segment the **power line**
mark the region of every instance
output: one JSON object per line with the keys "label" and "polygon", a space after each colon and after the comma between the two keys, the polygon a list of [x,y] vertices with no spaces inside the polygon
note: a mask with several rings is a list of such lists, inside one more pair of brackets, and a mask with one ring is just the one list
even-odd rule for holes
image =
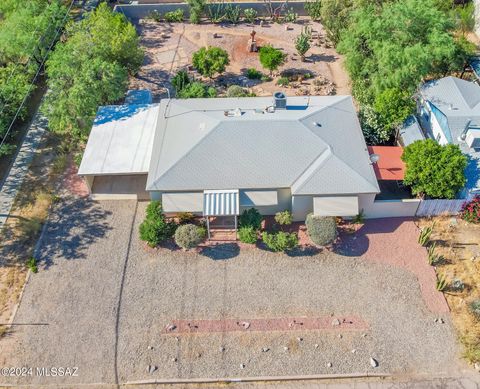
{"label": "power line", "polygon": [[75,1],[76,0],[72,0],[68,9],[63,19],[61,25],[57,29],[54,37],[49,47],[48,48],[46,53],[42,60],[41,64],[40,64],[36,73],[30,84],[27,92],[22,102],[8,128],[0,144],[0,148],[3,146],[13,126],[25,104],[31,92],[37,78],[40,72],[44,65],[49,54],[56,42],[59,34],[65,25],[68,15],[69,15]]}

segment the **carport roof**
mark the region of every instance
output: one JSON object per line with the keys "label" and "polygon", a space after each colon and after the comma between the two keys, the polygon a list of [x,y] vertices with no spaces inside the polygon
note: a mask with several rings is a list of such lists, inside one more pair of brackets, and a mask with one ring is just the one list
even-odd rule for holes
{"label": "carport roof", "polygon": [[129,105],[107,106],[99,107],[88,141],[79,170],[79,175],[104,175],[127,174],[144,174],[148,173],[154,136],[159,108],[159,104],[131,104]]}

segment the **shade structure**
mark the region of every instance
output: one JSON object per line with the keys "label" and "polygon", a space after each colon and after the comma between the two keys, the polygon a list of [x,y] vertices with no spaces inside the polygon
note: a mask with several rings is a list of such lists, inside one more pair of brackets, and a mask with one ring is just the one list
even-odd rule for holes
{"label": "shade structure", "polygon": [[401,157],[403,153],[403,148],[398,146],[368,146],[368,150],[370,154],[375,154],[380,157],[378,161],[373,164],[375,174],[378,180],[395,180],[400,181],[404,179],[405,173],[405,164],[402,160]]}
{"label": "shade structure", "polygon": [[203,212],[204,216],[230,216],[239,215],[239,189],[233,189],[229,190],[204,190],[204,207]]}

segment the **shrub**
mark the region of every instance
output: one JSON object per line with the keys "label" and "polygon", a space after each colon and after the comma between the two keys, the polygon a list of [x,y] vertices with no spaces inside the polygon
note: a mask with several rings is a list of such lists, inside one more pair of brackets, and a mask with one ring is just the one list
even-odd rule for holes
{"label": "shrub", "polygon": [[432,225],[421,229],[420,234],[418,239],[418,243],[422,245],[422,246],[426,246],[428,243],[430,239],[431,233],[432,235],[433,229],[435,224],[433,222]]}
{"label": "shrub", "polygon": [[164,16],[165,21],[168,22],[182,22],[184,19],[184,13],[183,9],[179,8],[174,11],[166,12]]}
{"label": "shrub", "polygon": [[200,243],[204,240],[205,236],[205,231],[203,227],[199,227],[193,224],[186,224],[178,227],[175,233],[175,241],[178,246],[186,250],[196,247]]}
{"label": "shrub", "polygon": [[32,272],[35,273],[39,272],[38,271],[37,262],[36,258],[32,256],[26,263],[27,268]]}
{"label": "shrub", "polygon": [[262,232],[262,239],[266,246],[271,250],[276,252],[289,250],[294,248],[298,246],[298,236],[294,233],[289,233],[281,231],[274,233]]}
{"label": "shrub", "polygon": [[293,218],[292,214],[289,210],[285,210],[285,211],[276,213],[274,218],[277,223],[281,225],[288,225],[292,224],[293,220]]}
{"label": "shrub", "polygon": [[296,22],[298,18],[298,14],[295,12],[293,8],[291,8],[287,10],[284,17],[284,22],[291,23],[292,23]]}
{"label": "shrub", "polygon": [[359,213],[352,219],[352,222],[355,224],[363,224],[365,218],[364,211],[362,208]]}
{"label": "shrub", "polygon": [[308,234],[313,243],[320,246],[324,246],[329,244],[333,242],[337,236],[337,230],[335,218],[332,217],[316,216],[312,214],[308,214],[306,220],[306,225]]}
{"label": "shrub", "polygon": [[289,82],[289,79],[286,77],[280,77],[277,81],[277,85],[282,86],[288,86]]}
{"label": "shrub", "polygon": [[167,220],[163,212],[162,206],[160,201],[151,201],[146,210],[146,217],[139,227],[140,235],[140,239],[147,242],[150,247],[154,247],[166,240],[172,237],[175,231],[176,227],[175,223],[167,221]]}
{"label": "shrub", "polygon": [[225,17],[225,5],[222,1],[217,3],[210,3],[207,8],[209,17],[211,22],[214,23],[220,23]]}
{"label": "shrub", "polygon": [[232,86],[228,87],[226,94],[227,97],[246,97],[248,96],[248,92],[243,88],[237,85],[230,85]]}
{"label": "shrub", "polygon": [[240,20],[241,10],[240,6],[231,4],[228,4],[225,8],[225,16],[228,21],[233,24],[237,24]]}
{"label": "shrub", "polygon": [[244,226],[239,228],[238,232],[239,240],[242,242],[252,244],[256,243],[257,239],[258,239],[257,235],[257,231],[254,227],[250,226]]}
{"label": "shrub", "polygon": [[190,223],[194,220],[195,216],[190,212],[181,212],[177,214],[177,217],[179,221],[179,224],[185,224]]}
{"label": "shrub", "polygon": [[262,75],[262,73],[254,68],[249,68],[246,73],[247,78],[250,79],[261,79]]}
{"label": "shrub", "polygon": [[223,73],[226,67],[229,63],[229,59],[228,54],[224,49],[217,47],[207,47],[209,48],[201,47],[198,51],[194,53],[192,59],[192,63],[196,70],[202,75],[207,77],[212,78],[214,74],[218,74]]}
{"label": "shrub", "polygon": [[248,23],[253,24],[255,23],[257,15],[258,14],[256,10],[252,8],[248,8],[244,10],[244,16]]}
{"label": "shrub", "polygon": [[480,195],[476,195],[471,201],[465,203],[462,207],[461,213],[460,215],[462,219],[470,223],[474,223],[476,224],[480,223]]}
{"label": "shrub", "polygon": [[176,91],[177,94],[187,86],[191,81],[188,74],[186,70],[181,70],[177,72],[177,74],[172,78],[171,82]]}
{"label": "shrub", "polygon": [[210,87],[200,82],[196,81],[190,83],[183,88],[177,95],[177,97],[186,99],[187,98],[197,98],[216,97],[217,94],[215,88]]}
{"label": "shrub", "polygon": [[442,146],[432,139],[428,139],[415,142],[405,147],[401,158],[405,162],[406,168],[405,176],[404,180],[405,184],[410,185],[414,194],[426,195],[435,198],[442,198],[453,199],[458,191],[464,186],[466,180],[464,171],[467,165],[467,158],[461,151],[458,145],[449,144]]}
{"label": "shrub", "polygon": [[316,0],[312,1],[307,1],[304,5],[305,10],[310,18],[315,21],[316,21],[320,20],[321,16],[321,0]]}
{"label": "shrub", "polygon": [[154,10],[150,12],[149,11],[148,18],[155,21],[156,22],[160,22],[161,20],[161,15],[159,11],[158,10]]}
{"label": "shrub", "polygon": [[296,38],[295,43],[295,47],[297,51],[297,52],[300,56],[302,61],[305,61],[305,55],[310,48],[310,41],[309,43],[310,36],[303,32]]}
{"label": "shrub", "polygon": [[447,288],[448,284],[448,283],[444,275],[438,275],[437,278],[436,285],[436,289],[439,291],[443,291]]}
{"label": "shrub", "polygon": [[201,20],[201,18],[205,8],[205,1],[203,0],[187,0],[187,2],[189,6],[190,17],[189,19],[192,24],[199,24]]}
{"label": "shrub", "polygon": [[260,48],[259,53],[259,60],[263,67],[270,71],[270,75],[272,75],[273,71],[277,70],[279,66],[283,65],[286,60],[286,54],[270,45],[267,45]]}
{"label": "shrub", "polygon": [[239,226],[242,227],[247,227],[251,226],[252,227],[256,230],[260,230],[261,228],[261,223],[263,219],[262,215],[261,215],[257,209],[253,208],[249,208],[243,212],[239,219]]}
{"label": "shrub", "polygon": [[471,302],[470,301],[469,308],[471,313],[475,316],[477,320],[480,320],[480,299],[476,299]]}

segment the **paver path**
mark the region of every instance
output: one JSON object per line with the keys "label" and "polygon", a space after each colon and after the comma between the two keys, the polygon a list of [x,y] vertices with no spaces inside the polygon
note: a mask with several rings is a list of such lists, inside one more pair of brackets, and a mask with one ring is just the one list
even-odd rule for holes
{"label": "paver path", "polygon": [[336,251],[344,255],[360,257],[373,262],[383,263],[404,268],[412,272],[418,279],[423,299],[428,309],[434,313],[446,313],[450,311],[442,292],[436,291],[436,276],[434,268],[428,264],[426,249],[416,242],[420,232],[412,218],[385,218],[367,220],[363,226],[354,234],[341,233],[340,244],[336,247]]}

